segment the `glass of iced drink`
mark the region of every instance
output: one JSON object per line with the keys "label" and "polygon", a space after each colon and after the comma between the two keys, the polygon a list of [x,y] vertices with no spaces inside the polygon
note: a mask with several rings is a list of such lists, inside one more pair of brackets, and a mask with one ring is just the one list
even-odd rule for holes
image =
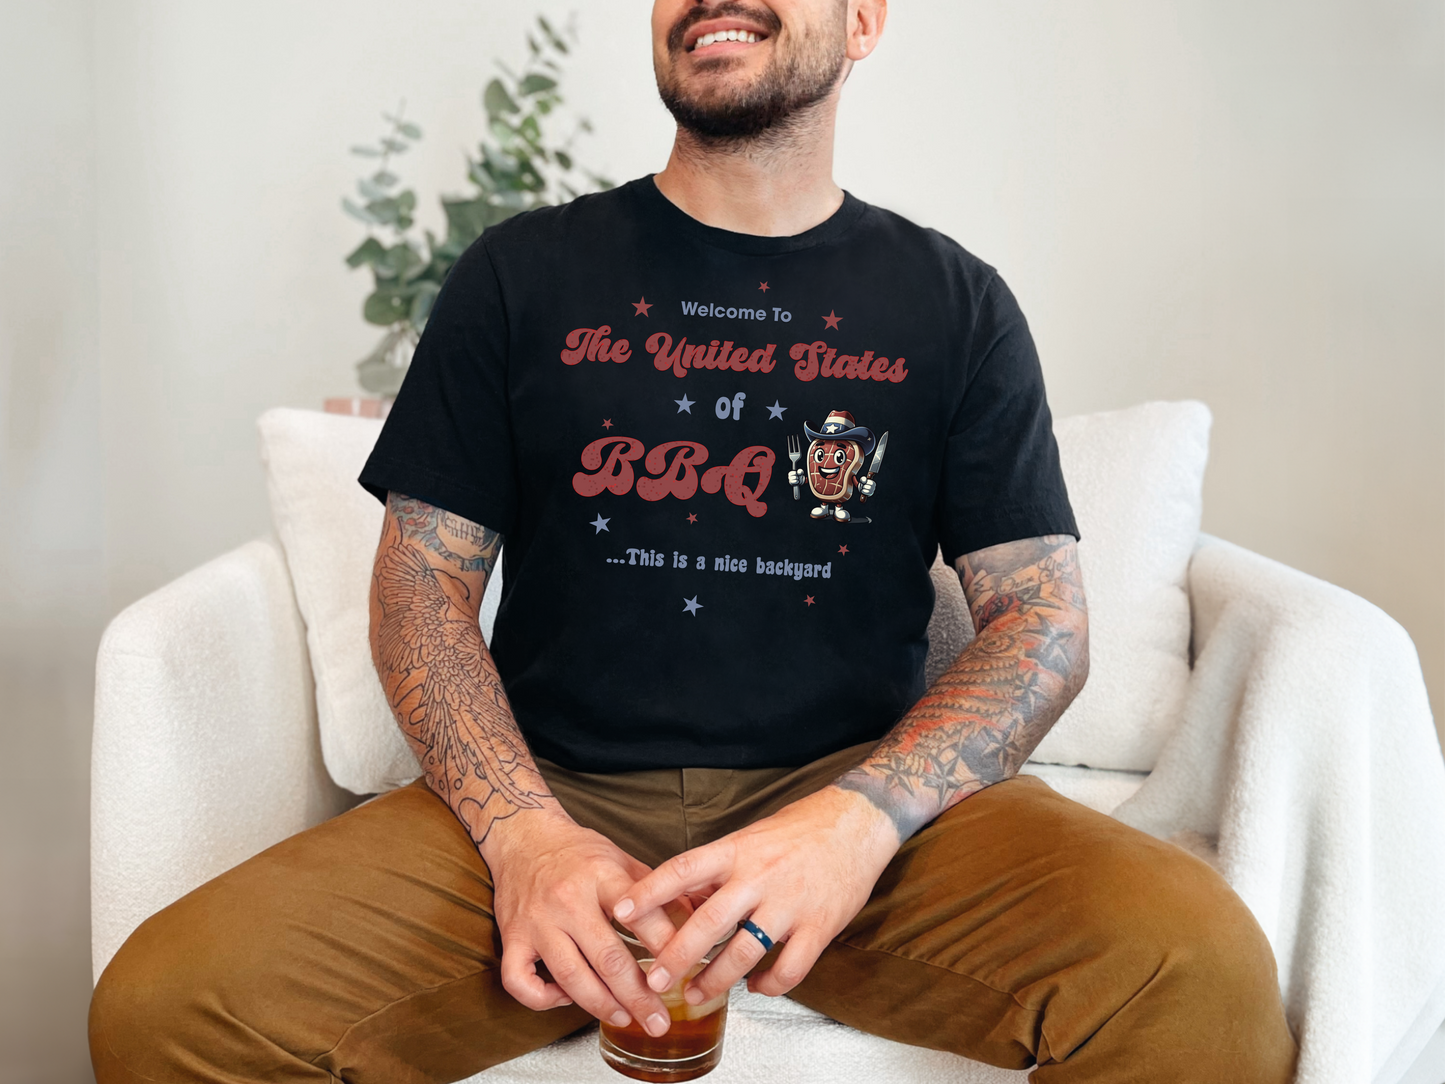
{"label": "glass of iced drink", "polygon": [[[690,1081],[713,1070],[720,1063],[729,990],[696,1007],[687,1003],[683,995],[686,982],[697,975],[731,939],[731,933],[709,950],[702,961],[674,986],[660,995],[672,1020],[668,1032],[660,1037],[650,1036],[635,1019],[625,1027],[617,1027],[604,1020],[600,1026],[600,1046],[603,1059],[614,1070],[632,1079],[653,1082],[673,1082]],[[644,972],[648,971],[654,962],[650,950],[628,933],[618,930],[618,934],[628,946]]]}

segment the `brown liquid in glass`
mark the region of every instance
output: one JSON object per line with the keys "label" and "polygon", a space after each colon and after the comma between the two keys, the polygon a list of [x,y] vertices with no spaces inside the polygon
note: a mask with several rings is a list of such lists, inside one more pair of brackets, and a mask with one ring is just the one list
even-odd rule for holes
{"label": "brown liquid in glass", "polygon": [[[604,1041],[637,1058],[658,1062],[673,1062],[685,1059],[700,1059],[682,1068],[626,1066],[610,1060],[606,1062],[616,1071],[633,1079],[664,1084],[691,1080],[704,1075],[716,1067],[721,1059],[721,1041],[727,1006],[727,995],[715,1000],[719,1003],[713,1011],[699,1014],[699,1008],[687,1004],[681,995],[683,982],[661,996],[672,1020],[668,1032],[659,1038],[649,1035],[636,1020],[623,1027],[617,1027],[605,1021],[600,1025]],[[699,965],[688,978],[702,970]],[[713,1057],[700,1057],[711,1050]]]}

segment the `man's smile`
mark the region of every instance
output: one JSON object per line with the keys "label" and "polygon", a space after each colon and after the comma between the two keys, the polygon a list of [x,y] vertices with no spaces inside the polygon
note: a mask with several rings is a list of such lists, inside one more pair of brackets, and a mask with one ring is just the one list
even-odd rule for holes
{"label": "man's smile", "polygon": [[766,29],[747,20],[732,18],[723,18],[701,21],[689,29],[684,37],[684,51],[699,59],[728,55],[748,50],[768,39],[770,35]]}

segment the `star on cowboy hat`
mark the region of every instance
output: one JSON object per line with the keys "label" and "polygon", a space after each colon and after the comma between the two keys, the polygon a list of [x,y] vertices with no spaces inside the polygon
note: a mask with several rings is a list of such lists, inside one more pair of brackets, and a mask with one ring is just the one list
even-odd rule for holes
{"label": "star on cowboy hat", "polygon": [[810,441],[825,440],[853,441],[862,445],[862,456],[870,454],[876,443],[874,433],[866,427],[856,425],[853,415],[845,411],[833,411],[828,414],[819,431],[814,431],[805,421],[804,430]]}

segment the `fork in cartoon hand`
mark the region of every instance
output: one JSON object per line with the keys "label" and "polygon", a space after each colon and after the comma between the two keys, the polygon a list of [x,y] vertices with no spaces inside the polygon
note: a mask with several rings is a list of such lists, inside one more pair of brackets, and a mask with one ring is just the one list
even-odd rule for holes
{"label": "fork in cartoon hand", "polygon": [[[795,434],[789,436],[787,441],[788,455],[792,464],[792,471],[797,472],[802,455],[801,443],[799,437]],[[800,500],[800,490],[799,485],[793,484],[793,496],[795,500]]]}

